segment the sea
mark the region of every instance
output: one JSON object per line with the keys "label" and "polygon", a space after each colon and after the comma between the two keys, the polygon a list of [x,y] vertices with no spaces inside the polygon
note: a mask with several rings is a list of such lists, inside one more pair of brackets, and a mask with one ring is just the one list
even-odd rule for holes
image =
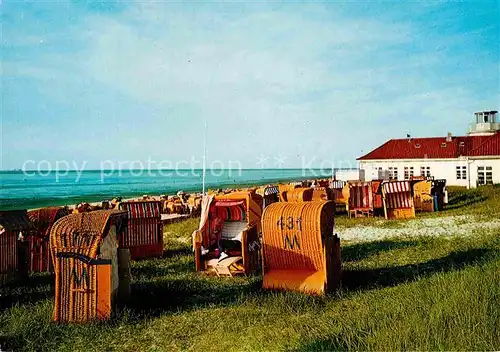
{"label": "sea", "polygon": [[[151,170],[147,172],[140,170],[122,170],[113,172],[104,170],[86,170],[82,171],[53,172],[45,171],[38,172],[28,171],[0,171],[0,210],[27,209],[49,206],[71,205],[83,202],[96,202],[106,200],[110,200],[115,197],[129,198],[145,195],[170,195],[182,190],[188,192],[202,192],[202,170]],[[304,169],[225,169],[223,170],[207,170],[206,177],[206,188],[212,189],[252,185],[261,185],[279,182],[331,176],[332,170]]]}

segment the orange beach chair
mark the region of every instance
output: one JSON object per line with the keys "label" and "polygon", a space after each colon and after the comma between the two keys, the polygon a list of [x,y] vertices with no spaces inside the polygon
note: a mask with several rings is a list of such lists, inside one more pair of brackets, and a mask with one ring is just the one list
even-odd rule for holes
{"label": "orange beach chair", "polygon": [[333,202],[313,201],[314,202],[291,203],[273,203],[265,209],[262,220],[263,288],[298,291],[313,294],[322,295],[336,288],[340,281],[341,260],[340,249],[340,240],[334,233],[334,216],[335,206]]}
{"label": "orange beach chair", "polygon": [[123,228],[127,214],[116,210],[99,210],[93,212],[73,214],[60,218],[53,226],[50,233],[50,249],[54,258],[55,280],[55,290],[54,321],[63,322],[85,322],[93,320],[110,318],[120,282],[119,275],[117,247],[117,236]]}

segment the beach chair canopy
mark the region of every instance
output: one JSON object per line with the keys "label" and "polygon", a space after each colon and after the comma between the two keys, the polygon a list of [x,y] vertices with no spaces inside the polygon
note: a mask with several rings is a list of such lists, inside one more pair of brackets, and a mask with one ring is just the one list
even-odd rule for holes
{"label": "beach chair canopy", "polygon": [[161,217],[161,201],[129,201],[127,202],[121,202],[119,208],[119,209],[128,212],[128,219],[149,218],[157,218]]}
{"label": "beach chair canopy", "polygon": [[28,214],[29,219],[34,230],[34,235],[41,237],[48,237],[50,233],[50,230],[53,225],[58,219],[71,213],[67,207],[47,207],[29,211]]}
{"label": "beach chair canopy", "polygon": [[333,202],[314,202],[290,203],[274,203],[265,209],[262,220],[263,287],[269,289],[278,289],[298,291],[320,295],[336,287],[340,278],[340,243],[338,237],[334,236],[334,216],[335,206]]}
{"label": "beach chair canopy", "polygon": [[413,208],[413,199],[411,195],[411,190],[409,181],[397,181],[395,182],[387,182],[383,183],[383,188],[386,198],[386,207],[389,209],[394,209]]}
{"label": "beach chair canopy", "polygon": [[344,187],[347,183],[346,181],[336,180],[331,180],[330,185],[331,188],[334,189],[338,189],[340,190],[344,188]]}
{"label": "beach chair canopy", "polygon": [[117,233],[123,229],[123,224],[126,220],[127,213],[115,210],[99,210],[94,212],[73,214],[60,218],[53,226],[50,233],[50,246],[55,264],[55,295],[54,320],[62,322],[83,322],[96,319],[105,319],[110,317],[113,298],[117,291],[119,283],[117,247]]}
{"label": "beach chair canopy", "polygon": [[5,231],[9,231],[13,232],[17,231],[20,232],[24,232],[29,231],[33,229],[26,210],[13,210],[9,211],[0,211],[0,232]]}

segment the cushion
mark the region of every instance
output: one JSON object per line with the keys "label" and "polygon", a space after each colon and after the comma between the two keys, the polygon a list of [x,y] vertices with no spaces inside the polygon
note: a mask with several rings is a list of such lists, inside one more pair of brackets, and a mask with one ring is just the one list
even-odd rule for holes
{"label": "cushion", "polygon": [[221,233],[221,237],[222,239],[226,239],[238,241],[241,241],[242,237],[242,232],[246,230],[247,226],[247,222],[234,221],[232,222],[224,222],[224,224]]}

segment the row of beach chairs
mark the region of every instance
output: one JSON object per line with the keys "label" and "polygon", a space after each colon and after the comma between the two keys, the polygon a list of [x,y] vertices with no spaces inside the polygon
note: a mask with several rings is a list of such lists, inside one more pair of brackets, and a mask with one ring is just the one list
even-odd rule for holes
{"label": "row of beach chairs", "polygon": [[[335,289],[340,282],[341,260],[340,238],[335,234],[334,222],[339,184],[328,180],[280,185],[269,185],[264,187],[226,191],[212,191],[200,201],[200,226],[192,235],[196,271],[219,276],[250,275],[261,269],[263,276],[263,288],[299,291],[312,294],[322,295]],[[61,322],[83,322],[96,319],[107,319],[112,315],[116,300],[129,294],[130,274],[130,260],[163,256],[162,201],[144,199],[140,201],[118,202],[110,209],[77,212],[70,215],[68,208],[48,208],[31,211],[0,211],[0,283],[7,282],[15,276],[25,276],[29,272],[49,271],[55,273],[55,297],[54,320]],[[424,208],[437,185],[433,180],[428,188],[428,179],[413,182],[392,182],[368,183],[350,182],[342,185],[342,197],[347,186],[349,190],[346,203],[349,211],[371,204],[374,210],[382,207],[387,218],[413,217],[417,197]],[[421,190],[419,199],[414,189]]]}
{"label": "row of beach chairs", "polygon": [[350,217],[360,217],[383,216],[388,219],[414,218],[416,212],[431,212],[441,210],[444,208],[446,201],[446,180],[437,180],[420,177],[405,181],[372,180],[367,182],[363,181],[335,181],[332,185],[336,203],[339,206],[344,207]]}

